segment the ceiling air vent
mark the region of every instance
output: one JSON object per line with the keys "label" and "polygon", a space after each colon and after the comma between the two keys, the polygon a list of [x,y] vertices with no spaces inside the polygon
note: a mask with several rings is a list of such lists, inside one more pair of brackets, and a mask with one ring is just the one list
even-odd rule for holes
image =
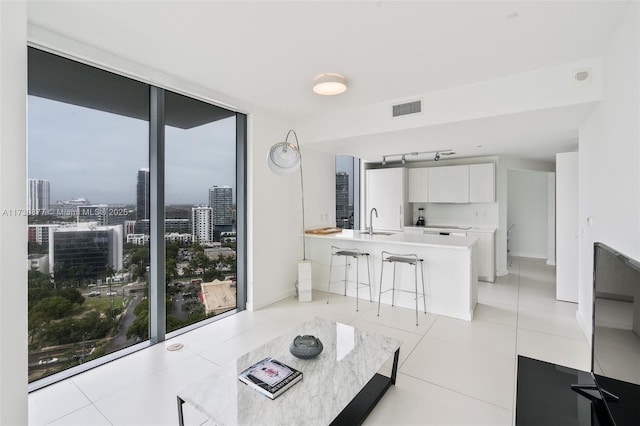
{"label": "ceiling air vent", "polygon": [[392,107],[392,117],[396,117],[403,116],[411,114],[420,113],[421,111],[421,100],[400,104],[394,105]]}

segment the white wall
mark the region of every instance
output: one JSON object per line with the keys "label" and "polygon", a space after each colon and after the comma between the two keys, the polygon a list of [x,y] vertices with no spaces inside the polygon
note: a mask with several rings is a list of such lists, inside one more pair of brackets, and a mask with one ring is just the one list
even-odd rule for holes
{"label": "white wall", "polygon": [[[623,21],[608,43],[603,59],[603,100],[579,128],[579,225],[580,229],[579,252],[579,300],[578,319],[587,337],[591,337],[593,251],[593,242],[600,241],[636,259],[640,259],[640,51],[640,4],[632,1]],[[590,217],[592,225],[587,222]]]}
{"label": "white wall", "polygon": [[27,217],[22,213],[15,213],[15,209],[26,209],[26,74],[26,4],[22,2],[0,2],[0,284],[0,425],[22,425],[27,424],[27,278],[26,270],[22,267],[27,256],[27,245],[26,241]]}
{"label": "white wall", "polygon": [[295,295],[295,283],[297,279],[297,261],[302,258],[302,209],[300,201],[300,183],[299,174],[277,175],[270,170],[267,163],[267,153],[274,143],[283,141],[290,126],[287,121],[264,113],[252,113],[249,117],[249,148],[247,169],[248,177],[248,300],[247,305],[248,309],[258,309],[281,299]]}
{"label": "white wall", "polygon": [[547,203],[547,265],[556,265],[556,222],[555,218],[556,208],[556,173],[547,173],[548,180],[547,185],[548,202]]}
{"label": "white wall", "polygon": [[[322,227],[333,227],[336,223],[335,216],[336,210],[335,205],[336,197],[335,174],[335,155],[323,153],[310,148],[303,146],[301,148],[303,159],[305,194],[305,225],[306,229],[310,229]],[[298,136],[302,138],[303,134]]]}
{"label": "white wall", "polygon": [[508,170],[508,203],[507,207],[508,215],[508,226],[515,224],[510,237],[509,246],[512,256],[517,256],[534,258],[547,259],[548,223],[548,173],[542,172],[519,170]]}
{"label": "white wall", "polygon": [[556,299],[578,303],[578,253],[579,249],[578,242],[578,210],[579,202],[578,198],[579,176],[579,170],[578,166],[579,156],[578,152],[556,154],[557,184],[557,207],[556,211],[557,223],[557,257],[556,280]]}

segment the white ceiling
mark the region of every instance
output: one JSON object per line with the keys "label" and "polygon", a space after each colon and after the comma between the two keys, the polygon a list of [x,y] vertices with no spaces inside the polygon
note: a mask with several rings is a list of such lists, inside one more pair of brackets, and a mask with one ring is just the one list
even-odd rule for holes
{"label": "white ceiling", "polygon": [[[30,23],[214,90],[249,104],[294,119],[338,109],[355,107],[394,99],[600,55],[608,39],[623,17],[628,1],[380,1],[376,2],[300,1],[283,2],[207,1],[29,1],[28,15]],[[510,143],[496,143],[496,149],[509,150],[525,155],[529,152],[545,155],[572,140],[575,147],[577,124],[587,112],[580,110],[581,117],[571,110],[565,124],[550,113],[548,129],[542,131],[543,144],[559,146],[542,148],[529,132],[520,135],[516,129],[507,137],[496,134],[496,139],[509,139]],[[339,97],[321,97],[310,91],[314,77],[324,71],[344,74],[349,82],[349,90]],[[449,135],[453,144],[457,133],[469,140],[471,129],[462,127],[430,130]],[[527,120],[520,116],[503,122],[508,129]],[[379,135],[379,143],[385,143],[393,135]],[[485,149],[485,155],[503,153]],[[542,118],[530,117],[540,126]],[[492,139],[492,134],[484,134],[484,140]]]}

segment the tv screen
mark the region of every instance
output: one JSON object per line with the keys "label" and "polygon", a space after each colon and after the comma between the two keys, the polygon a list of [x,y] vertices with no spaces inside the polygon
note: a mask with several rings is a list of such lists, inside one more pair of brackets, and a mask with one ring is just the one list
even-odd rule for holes
{"label": "tv screen", "polygon": [[640,385],[640,263],[602,243],[594,243],[594,294],[592,364],[592,373]]}

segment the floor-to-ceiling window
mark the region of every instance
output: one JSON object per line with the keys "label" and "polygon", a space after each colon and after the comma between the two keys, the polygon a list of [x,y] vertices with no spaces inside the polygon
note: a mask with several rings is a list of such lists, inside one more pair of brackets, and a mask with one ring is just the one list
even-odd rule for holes
{"label": "floor-to-ceiling window", "polygon": [[165,333],[244,307],[244,192],[244,157],[246,117],[238,113],[33,48],[29,48],[28,147],[28,194],[29,382],[46,384],[122,354],[164,340]]}
{"label": "floor-to-ceiling window", "polygon": [[343,155],[337,155],[335,160],[336,182],[336,226],[345,229],[359,229],[359,184],[360,160],[355,157]]}
{"label": "floor-to-ceiling window", "polygon": [[165,175],[166,270],[167,292],[167,331],[171,331],[198,321],[236,309],[237,267],[236,216],[236,116],[233,112],[175,93],[166,92]]}

